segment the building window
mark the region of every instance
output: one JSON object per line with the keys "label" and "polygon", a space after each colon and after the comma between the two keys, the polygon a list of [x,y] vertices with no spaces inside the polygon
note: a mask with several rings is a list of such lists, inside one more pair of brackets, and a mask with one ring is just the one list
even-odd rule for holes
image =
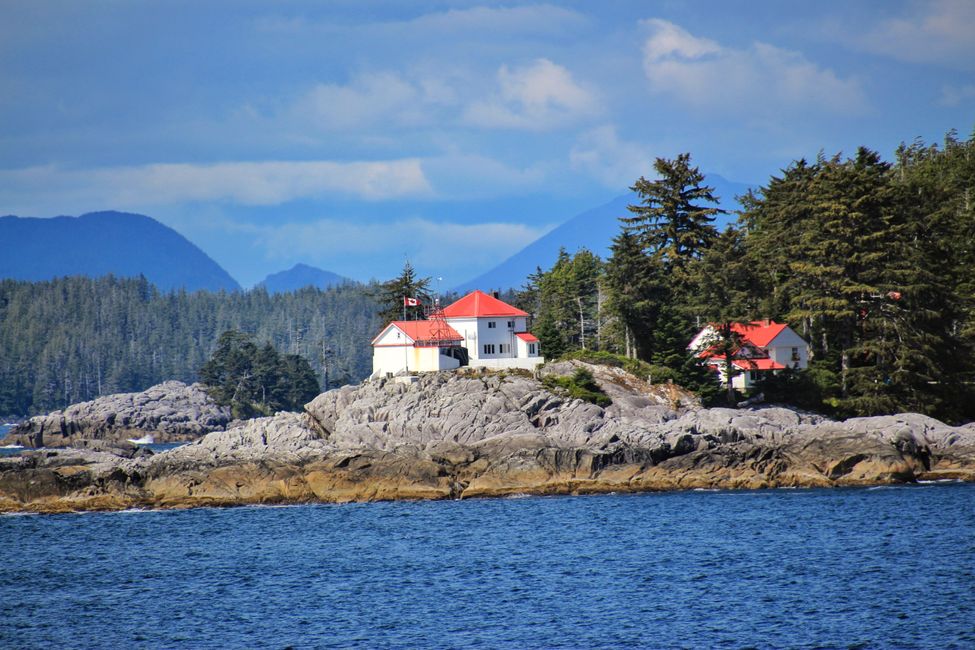
{"label": "building window", "polygon": [[495,344],[484,344],[483,346],[484,354],[494,354],[495,352]]}
{"label": "building window", "polygon": [[488,328],[491,329],[496,328],[496,322],[494,321],[489,321],[488,324]]}
{"label": "building window", "polygon": [[500,351],[500,353],[510,353],[510,344],[505,344],[503,343],[499,345]]}
{"label": "building window", "polygon": [[800,359],[799,352],[799,348],[797,347],[793,347],[792,349],[791,356],[791,360],[794,361],[799,361]]}
{"label": "building window", "polygon": [[514,329],[514,321],[507,321],[507,325],[508,329]]}
{"label": "building window", "polygon": [[529,354],[534,355],[536,352],[535,345],[536,344],[532,343],[528,345]]}

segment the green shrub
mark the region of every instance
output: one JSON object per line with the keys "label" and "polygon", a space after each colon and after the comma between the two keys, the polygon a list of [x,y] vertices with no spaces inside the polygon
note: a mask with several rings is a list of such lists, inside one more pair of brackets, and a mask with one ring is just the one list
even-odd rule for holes
{"label": "green shrub", "polygon": [[543,378],[542,383],[549,389],[575,399],[579,399],[593,403],[604,408],[610,405],[612,401],[598,385],[590,371],[584,368],[577,368],[571,377],[558,377],[550,375]]}
{"label": "green shrub", "polygon": [[643,361],[604,351],[576,350],[562,356],[559,360],[576,360],[595,365],[600,365],[620,368],[638,377],[645,379],[652,373],[654,367]]}

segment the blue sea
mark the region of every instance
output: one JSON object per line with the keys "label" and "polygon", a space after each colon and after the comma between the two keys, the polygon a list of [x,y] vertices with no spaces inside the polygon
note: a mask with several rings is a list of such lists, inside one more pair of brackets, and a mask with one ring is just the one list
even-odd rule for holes
{"label": "blue sea", "polygon": [[930,484],[866,489],[729,491],[430,502],[415,502],[77,514],[0,516],[0,648],[633,648],[975,648],[975,484]]}

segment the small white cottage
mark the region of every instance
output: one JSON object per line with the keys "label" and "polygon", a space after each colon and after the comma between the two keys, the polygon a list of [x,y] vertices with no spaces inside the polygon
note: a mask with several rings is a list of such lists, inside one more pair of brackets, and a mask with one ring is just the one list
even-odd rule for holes
{"label": "small white cottage", "polygon": [[[749,389],[762,378],[764,373],[780,371],[787,368],[804,369],[808,367],[809,349],[808,343],[787,325],[768,320],[745,323],[735,323],[732,328],[741,338],[741,346],[732,356],[732,365],[742,372],[733,377],[732,384],[735,388],[743,391]],[[716,353],[712,347],[718,336],[717,331],[709,324],[697,334],[688,346],[689,350],[696,354],[717,372],[722,384],[726,382],[724,355]]]}
{"label": "small white cottage", "polygon": [[474,291],[441,310],[433,310],[425,321],[394,321],[388,324],[374,340],[373,376],[404,372],[419,372],[445,370],[466,366],[498,369],[513,368],[532,369],[544,362],[538,339],[527,331],[527,313],[481,291]]}

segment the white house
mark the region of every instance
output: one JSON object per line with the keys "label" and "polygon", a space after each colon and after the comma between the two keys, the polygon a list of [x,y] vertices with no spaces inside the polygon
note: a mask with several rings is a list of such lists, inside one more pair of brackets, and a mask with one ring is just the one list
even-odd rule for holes
{"label": "white house", "polygon": [[[732,355],[732,365],[742,371],[733,377],[732,384],[737,390],[748,390],[766,373],[783,370],[787,368],[804,369],[808,367],[809,349],[808,343],[787,325],[769,320],[736,323],[731,327],[741,338],[741,346]],[[697,334],[687,348],[695,353],[718,373],[721,383],[726,383],[724,355],[716,353],[712,347],[718,338],[718,332],[709,324]]]}
{"label": "white house", "polygon": [[538,339],[527,331],[527,313],[481,291],[474,291],[441,310],[435,310],[424,321],[395,321],[388,324],[373,341],[373,375],[394,374],[404,371],[415,372],[445,370],[462,366],[483,367],[495,369],[514,368],[532,369],[543,362]]}

